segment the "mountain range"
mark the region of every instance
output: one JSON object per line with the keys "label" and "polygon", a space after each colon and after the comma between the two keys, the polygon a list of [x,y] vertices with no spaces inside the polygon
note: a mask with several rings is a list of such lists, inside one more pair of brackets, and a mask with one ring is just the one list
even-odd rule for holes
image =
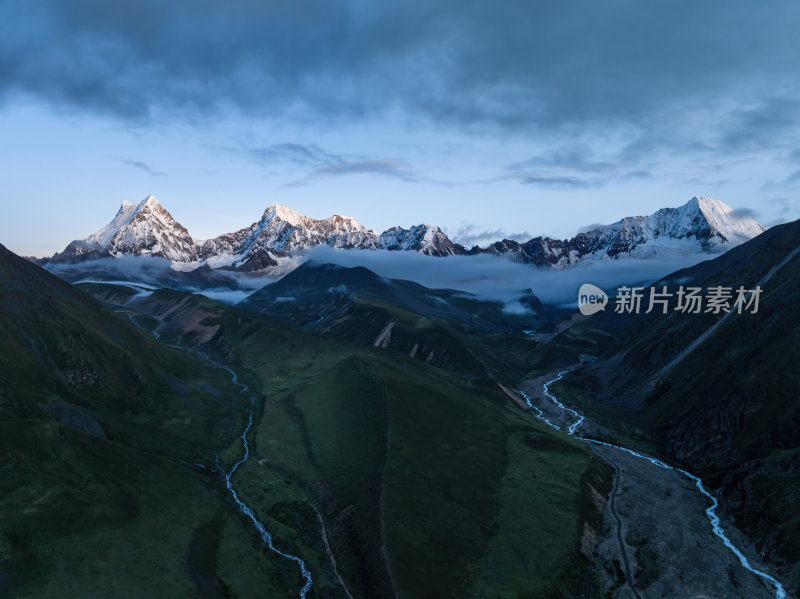
{"label": "mountain range", "polygon": [[[622,314],[610,309],[588,318],[549,310],[531,294],[524,299],[530,310],[517,315],[504,312],[501,305],[480,301],[450,290],[429,289],[412,282],[381,277],[363,267],[349,268],[309,261],[228,309],[176,290],[158,290],[149,295],[126,292],[114,283],[80,284],[94,296],[118,307],[151,315],[162,333],[184,343],[207,342],[209,338],[228,343],[246,318],[291,328],[299,335],[384,351],[407,367],[420,364],[459,376],[512,386],[532,369],[536,373],[566,369],[580,358],[582,366],[558,383],[554,393],[587,415],[587,434],[658,456],[702,476],[724,510],[726,531],[731,522],[748,536],[753,547],[748,553],[769,566],[790,589],[798,589],[798,518],[787,506],[798,503],[798,443],[797,322],[800,222],[775,227],[721,255],[657,280],[674,291],[681,285],[746,287],[763,286],[762,307],[756,314],[734,314],[728,320],[714,313]],[[658,575],[673,576],[687,568],[670,548],[663,554],[637,553],[637,573],[636,584],[646,589]],[[219,312],[236,311],[229,330],[218,329]],[[626,543],[650,546],[645,538],[628,535]],[[627,527],[644,527],[638,518],[627,513]],[[742,593],[707,596],[761,596]],[[222,355],[235,355],[234,348],[225,348]]]}
{"label": "mountain range", "polygon": [[[447,289],[433,289],[366,270],[308,261],[232,306],[187,290],[116,280],[65,282],[0,247],[0,348],[10,359],[0,362],[0,449],[6,472],[0,488],[0,596],[75,597],[121,587],[141,596],[229,597],[296,596],[304,578],[288,554],[303,560],[314,578],[309,597],[603,597],[628,584],[655,597],[656,581],[680,581],[679,595],[699,596],[691,579],[697,555],[731,557],[706,524],[694,530],[680,517],[665,525],[689,543],[675,547],[647,529],[652,519],[622,508],[635,480],[567,433],[549,426],[509,390],[561,372],[550,392],[586,415],[584,433],[648,453],[701,476],[718,502],[722,524],[740,548],[784,583],[791,598],[800,590],[797,505],[798,491],[797,317],[800,223],[778,226],[712,259],[658,279],[657,285],[763,286],[761,309],[755,314],[619,314],[610,309],[587,318],[543,304],[531,292],[519,299],[523,311]],[[710,252],[738,243],[735,217],[700,198],[686,206],[602,228],[632,242],[620,257],[678,245]],[[140,234],[142,255],[160,255],[185,243],[202,263],[204,246],[186,234],[157,203],[128,204],[112,225],[74,246],[86,255],[127,256]],[[285,241],[285,256],[303,250],[302,232],[337,238],[342,249],[358,235],[352,223],[321,230],[311,219],[281,233],[277,207],[270,219],[228,240],[232,251],[273,233]],[[750,575],[735,564],[703,596],[752,597]],[[692,490],[667,486],[675,513],[702,515],[709,505]],[[283,552],[268,552],[225,484],[231,483]],[[597,548],[612,537],[633,558],[631,574]],[[206,264],[183,276],[210,278],[231,275]],[[598,579],[608,573],[611,591]]]}
{"label": "mountain range", "polygon": [[495,242],[484,248],[476,246],[469,249],[451,240],[440,227],[422,224],[406,229],[395,225],[380,234],[362,225],[353,218],[336,214],[326,219],[316,220],[277,203],[269,206],[258,221],[237,231],[202,241],[194,239],[152,195],[137,203],[124,202],[113,220],[99,231],[81,240],[76,240],[48,260],[55,263],[80,261],[105,256],[146,255],[161,257],[189,266],[229,267],[246,271],[264,270],[278,265],[279,260],[321,245],[342,249],[413,251],[432,256],[493,254],[507,257],[518,262],[546,267],[565,268],[587,259],[607,259],[630,255],[647,256],[667,248],[690,252],[719,253],[759,235],[765,229],[752,218],[739,214],[721,201],[696,196],[680,207],[661,209],[648,216],[627,217],[613,224],[593,226],[571,238],[562,240],[539,236],[522,243],[507,239]]}
{"label": "mountain range", "polygon": [[[346,281],[358,295],[358,303],[336,296],[339,317],[363,315],[381,321],[376,332],[370,321],[322,334],[300,330],[268,310],[269,290],[246,310],[221,304],[201,295],[169,288],[140,293],[125,284],[89,283],[74,286],[0,247],[0,349],[11,358],[0,361],[0,580],[1,597],[127,596],[229,598],[296,597],[305,581],[291,555],[303,560],[313,581],[307,598],[497,596],[530,597],[571,597],[579,593],[592,568],[582,541],[600,528],[602,498],[611,486],[611,470],[579,443],[547,428],[518,408],[494,383],[482,361],[513,353],[511,343],[492,349],[482,338],[467,336],[466,316],[472,308],[498,319],[496,334],[502,334],[506,317],[498,307],[452,297],[455,313],[422,305],[427,294],[445,300],[451,296],[400,282],[397,290],[365,269],[345,269],[304,266],[273,292],[294,293],[315,280],[322,285],[308,301],[309,309],[321,306],[331,280]],[[251,524],[257,519],[272,536],[276,550],[270,551]],[[376,347],[370,338],[392,319],[399,320]],[[413,338],[420,348],[410,356],[404,342]]]}

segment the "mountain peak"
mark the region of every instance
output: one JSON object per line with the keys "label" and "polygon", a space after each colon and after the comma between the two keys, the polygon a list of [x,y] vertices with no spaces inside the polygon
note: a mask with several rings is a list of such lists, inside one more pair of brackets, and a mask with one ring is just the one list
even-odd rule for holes
{"label": "mountain peak", "polygon": [[445,256],[463,252],[464,248],[457,244],[453,243],[439,227],[428,225],[423,223],[407,229],[397,226],[391,228],[381,234],[379,240],[379,248],[390,250],[413,250],[426,255]]}
{"label": "mountain peak", "polygon": [[293,226],[304,225],[313,219],[305,216],[297,211],[292,209],[287,206],[276,203],[274,203],[266,208],[261,221],[270,220],[277,218]]}
{"label": "mountain peak", "polygon": [[719,214],[727,214],[733,211],[733,209],[722,201],[703,196],[693,196],[682,208],[690,210],[697,210],[701,212],[705,215],[716,213]]}
{"label": "mountain peak", "polygon": [[154,196],[150,195],[138,202],[123,201],[114,219],[104,227],[84,240],[83,245],[71,247],[71,254],[91,248],[99,251],[106,250],[112,255],[132,254],[137,255],[142,254],[163,257],[176,262],[189,262],[197,259],[197,249],[187,230],[174,219],[163,207]]}
{"label": "mountain peak", "polygon": [[695,205],[702,206],[700,205],[718,204],[725,205],[724,202],[709,197],[703,196],[693,196],[687,203],[687,205]]}
{"label": "mountain peak", "polygon": [[630,216],[609,225],[596,225],[566,240],[537,237],[523,243],[507,240],[496,242],[484,249],[477,246],[469,250],[450,240],[443,228],[425,223],[406,228],[394,226],[380,234],[358,223],[354,218],[336,214],[325,219],[310,218],[282,204],[273,203],[266,208],[260,219],[248,227],[201,242],[194,240],[189,234],[151,194],[138,202],[124,201],[113,221],[84,240],[73,242],[64,252],[67,259],[105,255],[141,254],[164,257],[174,262],[210,261],[215,265],[229,264],[241,267],[256,258],[251,264],[271,264],[276,257],[292,255],[315,246],[324,245],[341,249],[363,249],[408,250],[434,256],[489,253],[508,256],[521,262],[564,268],[586,257],[594,256],[599,259],[630,255],[649,256],[665,249],[674,250],[676,240],[692,251],[717,253],[737,245],[762,233],[765,229],[749,216],[749,211],[733,209],[723,202],[698,195],[678,207],[661,209],[647,216]]}
{"label": "mountain peak", "polygon": [[695,196],[684,206],[698,211],[702,214],[703,219],[707,222],[713,233],[721,237],[726,241],[735,244],[741,243],[750,239],[765,231],[764,227],[745,213],[736,211],[722,201],[702,196]]}
{"label": "mountain peak", "polygon": [[127,212],[132,210],[136,212],[140,209],[145,206],[157,206],[161,207],[161,205],[156,198],[152,195],[148,195],[142,200],[138,202],[132,202],[125,199],[122,203],[120,209],[121,213],[123,211]]}
{"label": "mountain peak", "polygon": [[249,227],[205,241],[200,249],[200,258],[204,259],[222,254],[232,257],[235,263],[242,265],[246,263],[257,254],[266,252],[278,255],[287,255],[319,245],[326,245],[337,248],[348,249],[352,248],[375,249],[378,237],[375,232],[361,225],[354,219],[337,215],[321,220],[308,217],[284,205],[274,203],[266,208],[260,220],[254,223]]}

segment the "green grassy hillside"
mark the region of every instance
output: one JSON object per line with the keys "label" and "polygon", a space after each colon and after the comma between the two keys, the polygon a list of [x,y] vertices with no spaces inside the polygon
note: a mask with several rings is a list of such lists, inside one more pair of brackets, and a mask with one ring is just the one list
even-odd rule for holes
{"label": "green grassy hillside", "polygon": [[[282,540],[283,546],[319,569],[331,563],[317,537],[307,534],[321,523],[342,580],[353,596],[439,597],[444,596],[518,597],[568,596],[589,577],[588,562],[578,549],[586,521],[597,527],[598,507],[589,498],[611,478],[582,445],[539,424],[500,392],[479,361],[467,375],[370,344],[353,343],[290,328],[276,321],[180,292],[160,290],[137,303],[137,309],[148,310],[163,339],[199,345],[255,378],[254,388],[265,398],[254,439],[254,459],[241,470],[242,493]],[[402,310],[386,303],[386,310]]]}
{"label": "green grassy hillside", "polygon": [[246,522],[235,511],[218,476],[192,463],[197,462],[214,467],[216,452],[241,450],[236,440],[247,419],[247,403],[226,373],[182,351],[168,348],[85,294],[0,247],[0,459],[0,595],[4,597],[64,597],[225,596],[234,581],[250,593],[283,594],[299,585],[295,567],[262,552]]}
{"label": "green grassy hillside", "polygon": [[305,331],[310,331],[367,346],[377,345],[422,361],[471,377],[491,377],[509,384],[516,383],[533,362],[535,346],[524,331],[538,328],[564,312],[544,305],[531,293],[523,295],[516,310],[509,311],[503,303],[452,290],[427,288],[410,281],[385,279],[363,267],[347,268],[329,264],[306,263],[280,280],[257,291],[240,304],[239,308]]}
{"label": "green grassy hillside", "polygon": [[[3,355],[16,357],[1,364],[0,445],[5,475],[0,485],[0,587],[8,596],[87,596],[264,597],[296,595],[303,583],[297,565],[266,550],[226,493],[216,460],[228,468],[241,454],[240,434],[251,408],[222,370],[166,343],[194,345],[240,372],[253,392],[255,423],[249,438],[253,457],[237,471],[233,484],[272,534],[277,548],[303,558],[314,578],[309,597],[559,597],[574,596],[592,577],[580,546],[585,530],[598,527],[599,507],[592,498],[605,493],[610,475],[581,444],[540,425],[502,394],[470,350],[464,350],[465,369],[445,368],[389,350],[305,332],[190,294],[162,289],[137,301],[135,319],[143,327],[158,327],[162,342],[130,324],[126,308],[105,305],[10,254],[4,252],[0,281],[3,304],[0,332]],[[88,290],[117,302],[128,302],[132,294],[104,285],[87,285]],[[400,314],[405,308],[386,303],[382,308]],[[460,341],[453,335],[447,341],[454,349]]]}

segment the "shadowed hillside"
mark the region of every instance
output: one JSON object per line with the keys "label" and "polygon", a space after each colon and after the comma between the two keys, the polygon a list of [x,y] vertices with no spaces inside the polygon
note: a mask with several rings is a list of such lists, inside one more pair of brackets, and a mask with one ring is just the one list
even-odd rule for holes
{"label": "shadowed hillside", "polygon": [[[556,388],[559,394],[582,407],[592,418],[622,433],[631,442],[643,444],[654,443],[660,452],[702,474],[720,489],[722,506],[733,515],[738,526],[758,541],[761,551],[786,567],[795,590],[800,586],[800,520],[790,506],[800,503],[800,382],[797,369],[800,362],[800,221],[776,227],[716,259],[675,273],[658,283],[674,291],[680,286],[752,288],[761,282],[762,291],[758,313],[732,314],[723,321],[721,315],[684,313],[616,314],[610,309],[565,332],[565,340],[580,341],[601,354],[599,359],[568,377]],[[692,342],[708,331],[706,338],[693,349]]]}

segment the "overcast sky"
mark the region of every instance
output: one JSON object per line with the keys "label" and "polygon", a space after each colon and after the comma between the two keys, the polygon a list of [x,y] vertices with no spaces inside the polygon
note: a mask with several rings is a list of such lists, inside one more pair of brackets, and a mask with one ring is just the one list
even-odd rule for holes
{"label": "overcast sky", "polygon": [[482,1],[454,0],[354,1],[298,0],[136,0],[3,0],[0,4],[0,144],[2,207],[0,242],[21,254],[48,255],[109,222],[123,200],[136,201],[152,193],[195,237],[206,238],[247,226],[275,201],[316,218],[343,213],[379,231],[393,225],[436,224],[467,245],[504,237],[525,239],[542,233],[567,238],[583,226],[682,204],[695,194],[713,197],[753,214],[764,226],[800,218],[800,82],[798,77],[800,4],[793,2]]}

